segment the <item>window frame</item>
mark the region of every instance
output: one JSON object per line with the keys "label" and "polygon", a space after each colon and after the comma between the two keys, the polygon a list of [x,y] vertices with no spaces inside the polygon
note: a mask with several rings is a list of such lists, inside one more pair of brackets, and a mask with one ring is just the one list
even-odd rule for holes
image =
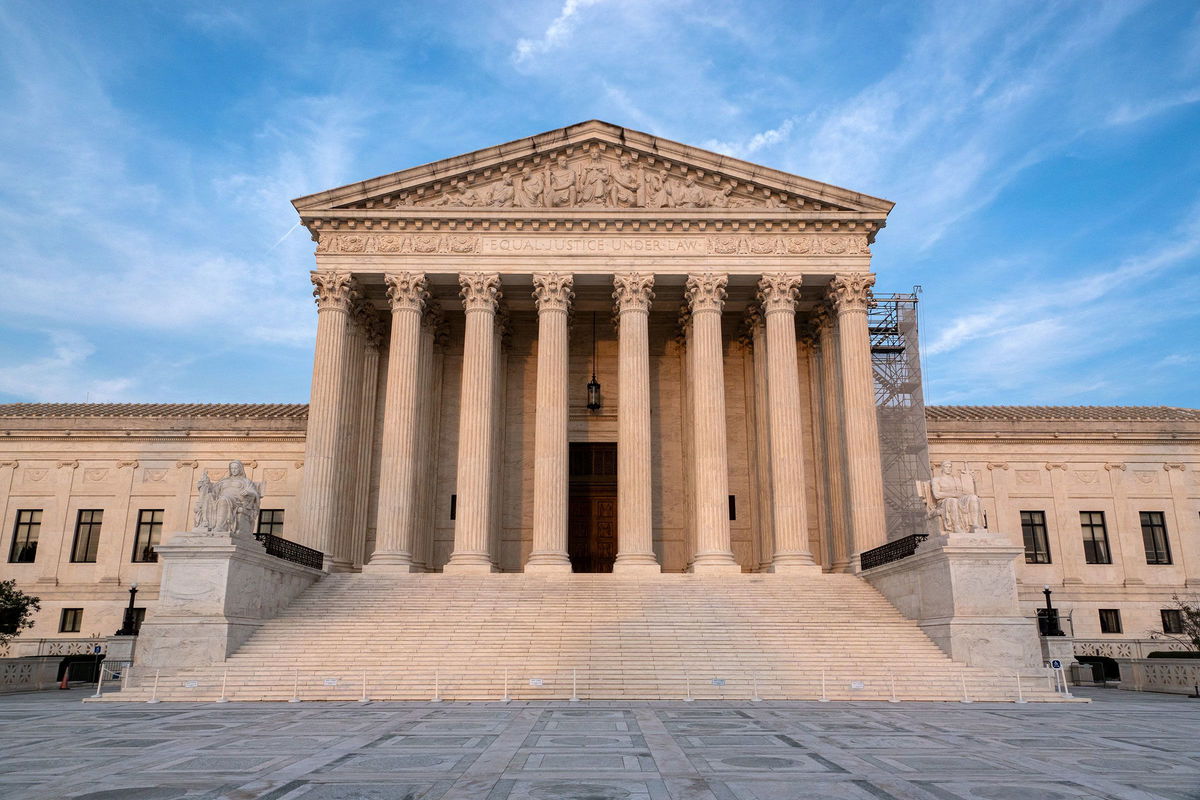
{"label": "window frame", "polygon": [[[104,509],[78,509],[76,517],[75,532],[71,552],[70,563],[97,563],[99,541],[103,523]],[[83,558],[80,558],[81,552],[81,534],[87,525],[87,534],[86,545],[83,549]],[[90,515],[88,521],[84,520],[84,514]]]}
{"label": "window frame", "polygon": [[[1121,617],[1120,609],[1098,609],[1100,628],[1101,634],[1123,634],[1123,625]],[[1106,619],[1110,622],[1115,622],[1115,629],[1106,630]],[[1107,617],[1105,615],[1112,615]]]}
{"label": "window frame", "polygon": [[[1162,626],[1162,633],[1170,635],[1178,635],[1184,633],[1182,611],[1179,609],[1160,609],[1160,618]],[[1174,620],[1173,624],[1168,625],[1168,619]]]}
{"label": "window frame", "polygon": [[[1160,511],[1139,511],[1139,521],[1141,528],[1147,565],[1172,565],[1172,558],[1165,518],[1165,513]],[[1157,522],[1146,519],[1157,517]]]}
{"label": "window frame", "polygon": [[[9,555],[8,563],[35,563],[38,543],[44,509],[17,509],[14,521],[13,534]],[[23,519],[23,514],[31,517],[36,514],[36,519]],[[20,537],[24,531],[24,540]],[[28,558],[24,557],[29,550]]]}
{"label": "window frame", "polygon": [[[277,537],[282,538],[284,523],[285,509],[260,509],[256,529],[256,535],[271,535]],[[266,517],[270,513],[272,517],[269,521]],[[274,517],[278,515],[277,519]]]}
{"label": "window frame", "polygon": [[[156,563],[158,559],[157,554],[153,549],[161,540],[165,509],[139,509],[131,558],[131,563]],[[146,519],[146,515],[150,515],[150,519]]]}
{"label": "window frame", "polygon": [[[82,624],[83,608],[62,608],[60,614],[59,633],[77,633],[82,631]],[[74,624],[74,628],[67,628],[67,622],[70,614]]]}
{"label": "window frame", "polygon": [[[1103,511],[1079,511],[1082,538],[1083,540],[1085,563],[1099,565],[1109,565],[1113,563],[1110,543],[1108,535],[1105,515]],[[1090,521],[1085,521],[1085,515],[1097,515],[1100,522]],[[1103,559],[1101,559],[1098,550],[1098,546],[1103,548]],[[1098,529],[1100,535],[1099,539],[1095,536]]]}
{"label": "window frame", "polygon": [[[1045,511],[1023,510],[1019,512],[1025,552],[1025,564],[1052,564],[1052,559],[1048,537],[1048,530]],[[1040,517],[1040,522],[1034,519],[1033,515]],[[1040,543],[1038,539],[1040,531]],[[1031,551],[1031,542],[1033,546]]]}

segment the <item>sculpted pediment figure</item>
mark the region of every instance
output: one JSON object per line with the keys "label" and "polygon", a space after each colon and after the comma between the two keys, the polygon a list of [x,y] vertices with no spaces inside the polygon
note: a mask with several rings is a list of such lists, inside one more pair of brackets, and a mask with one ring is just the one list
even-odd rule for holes
{"label": "sculpted pediment figure", "polygon": [[304,215],[326,210],[435,208],[616,210],[637,208],[694,210],[709,209],[871,212],[884,219],[892,203],[599,121],[591,121],[296,200],[295,207]]}

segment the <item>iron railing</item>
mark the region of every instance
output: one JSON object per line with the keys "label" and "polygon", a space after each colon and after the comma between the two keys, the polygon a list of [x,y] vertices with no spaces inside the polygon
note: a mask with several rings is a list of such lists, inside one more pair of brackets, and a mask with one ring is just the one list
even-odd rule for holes
{"label": "iron railing", "polygon": [[861,569],[866,570],[896,561],[913,555],[920,543],[928,539],[928,534],[914,534],[888,543],[879,547],[864,552],[860,554]]}
{"label": "iron railing", "polygon": [[304,546],[286,539],[265,533],[255,533],[255,538],[263,544],[267,554],[304,566],[319,570],[323,569],[323,553],[318,550]]}

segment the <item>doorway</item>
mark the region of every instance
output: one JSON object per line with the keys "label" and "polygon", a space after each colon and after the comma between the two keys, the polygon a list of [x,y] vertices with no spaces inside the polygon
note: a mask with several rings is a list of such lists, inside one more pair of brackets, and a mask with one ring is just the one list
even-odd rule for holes
{"label": "doorway", "polygon": [[576,442],[569,445],[570,470],[568,516],[568,552],[573,572],[607,573],[612,571],[617,551],[617,443]]}

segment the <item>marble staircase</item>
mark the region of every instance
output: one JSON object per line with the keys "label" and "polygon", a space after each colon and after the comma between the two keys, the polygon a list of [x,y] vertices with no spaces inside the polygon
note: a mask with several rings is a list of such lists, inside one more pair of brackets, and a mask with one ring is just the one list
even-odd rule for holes
{"label": "marble staircase", "polygon": [[963,666],[950,659],[867,582],[848,574],[797,576],[765,574],[717,576],[665,575],[395,575],[332,574],[315,584],[222,664],[157,674],[133,668],[120,691],[107,694],[105,699],[183,701],[236,700],[372,700],[629,699],[773,699],[1005,701],[1058,701],[1040,671],[1016,675]]}

